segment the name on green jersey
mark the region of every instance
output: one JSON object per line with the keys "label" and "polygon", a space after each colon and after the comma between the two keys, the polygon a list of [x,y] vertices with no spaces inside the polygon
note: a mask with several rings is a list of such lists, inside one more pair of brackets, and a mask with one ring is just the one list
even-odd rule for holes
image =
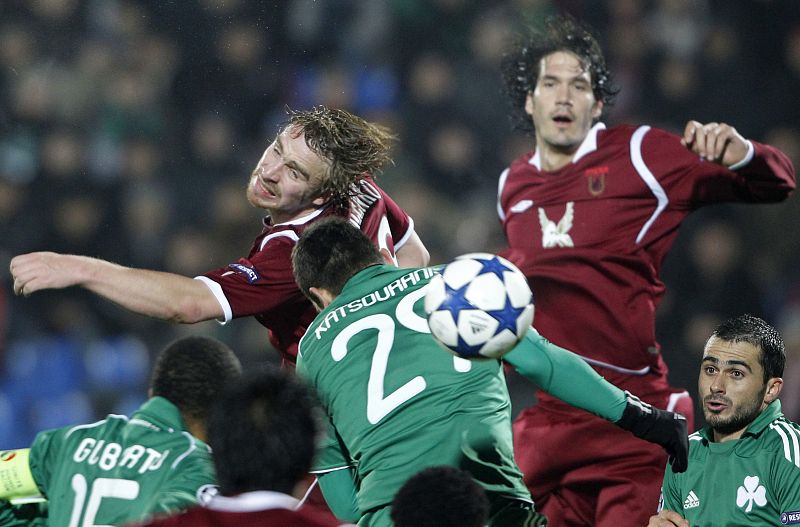
{"label": "name on green jersey", "polygon": [[326,314],[323,321],[315,328],[314,333],[317,340],[319,340],[324,332],[331,328],[332,325],[347,317],[348,314],[356,312],[362,309],[390,299],[400,293],[424,280],[428,280],[436,274],[435,268],[422,268],[411,271],[380,289],[337,308],[333,309]]}
{"label": "name on green jersey", "polygon": [[131,445],[124,449],[117,443],[87,437],[80,442],[73,455],[72,459],[77,463],[84,463],[90,465],[95,465],[102,470],[108,471],[117,467],[135,469],[138,465],[138,473],[142,474],[149,470],[153,471],[159,469],[171,450],[160,452],[154,449],[137,444]]}

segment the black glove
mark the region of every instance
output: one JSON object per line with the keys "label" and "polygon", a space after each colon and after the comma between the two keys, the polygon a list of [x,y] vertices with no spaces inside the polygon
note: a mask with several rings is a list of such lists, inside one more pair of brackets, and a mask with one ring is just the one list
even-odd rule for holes
{"label": "black glove", "polygon": [[644,402],[626,390],[627,404],[620,420],[615,423],[623,429],[630,431],[636,436],[647,441],[661,445],[667,451],[673,472],[679,473],[687,470],[688,460],[688,432],[686,418],[680,414],[658,409],[649,404]]}

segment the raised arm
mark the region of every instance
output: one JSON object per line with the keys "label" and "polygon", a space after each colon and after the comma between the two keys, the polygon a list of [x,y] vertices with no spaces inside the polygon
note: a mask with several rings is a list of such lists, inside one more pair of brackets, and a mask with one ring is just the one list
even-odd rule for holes
{"label": "raised arm", "polygon": [[517,371],[548,393],[575,407],[583,409],[608,420],[644,440],[661,445],[667,452],[674,472],[686,471],[688,454],[688,437],[686,419],[681,415],[652,407],[634,395],[620,389],[605,380],[577,355],[548,341],[531,327],[518,346],[502,358]]}
{"label": "raised arm", "polygon": [[201,281],[171,273],[131,268],[95,258],[46,252],[35,252],[16,256],[11,260],[10,269],[14,282],[14,294],[27,296],[37,291],[48,289],[59,289],[75,286],[83,287],[133,312],[159,319],[182,323],[191,323],[223,317],[223,309],[209,288]]}

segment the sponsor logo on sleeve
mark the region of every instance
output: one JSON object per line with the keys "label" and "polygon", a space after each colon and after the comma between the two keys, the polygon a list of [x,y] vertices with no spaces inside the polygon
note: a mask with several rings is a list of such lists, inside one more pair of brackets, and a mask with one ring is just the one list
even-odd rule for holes
{"label": "sponsor logo on sleeve", "polygon": [[235,264],[229,264],[228,267],[237,273],[244,275],[249,283],[253,283],[259,280],[260,277],[256,270],[252,267],[237,263]]}
{"label": "sponsor logo on sleeve", "polygon": [[782,525],[795,525],[800,524],[800,511],[790,511],[786,512],[782,512],[780,516],[780,520]]}

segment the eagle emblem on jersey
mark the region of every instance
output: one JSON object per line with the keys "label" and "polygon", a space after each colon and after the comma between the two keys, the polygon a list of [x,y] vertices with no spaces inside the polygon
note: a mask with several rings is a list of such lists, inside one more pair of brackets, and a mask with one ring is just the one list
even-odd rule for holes
{"label": "eagle emblem on jersey", "polygon": [[590,168],[584,171],[584,174],[587,180],[588,192],[593,196],[598,196],[604,192],[605,188],[605,177],[609,170],[608,166],[603,166],[597,167]]}
{"label": "eagle emblem on jersey", "polygon": [[539,219],[542,231],[542,244],[543,248],[563,247],[574,247],[573,241],[569,234],[573,225],[574,209],[574,202],[569,201],[566,205],[565,213],[557,223],[548,218],[543,207],[538,208]]}

